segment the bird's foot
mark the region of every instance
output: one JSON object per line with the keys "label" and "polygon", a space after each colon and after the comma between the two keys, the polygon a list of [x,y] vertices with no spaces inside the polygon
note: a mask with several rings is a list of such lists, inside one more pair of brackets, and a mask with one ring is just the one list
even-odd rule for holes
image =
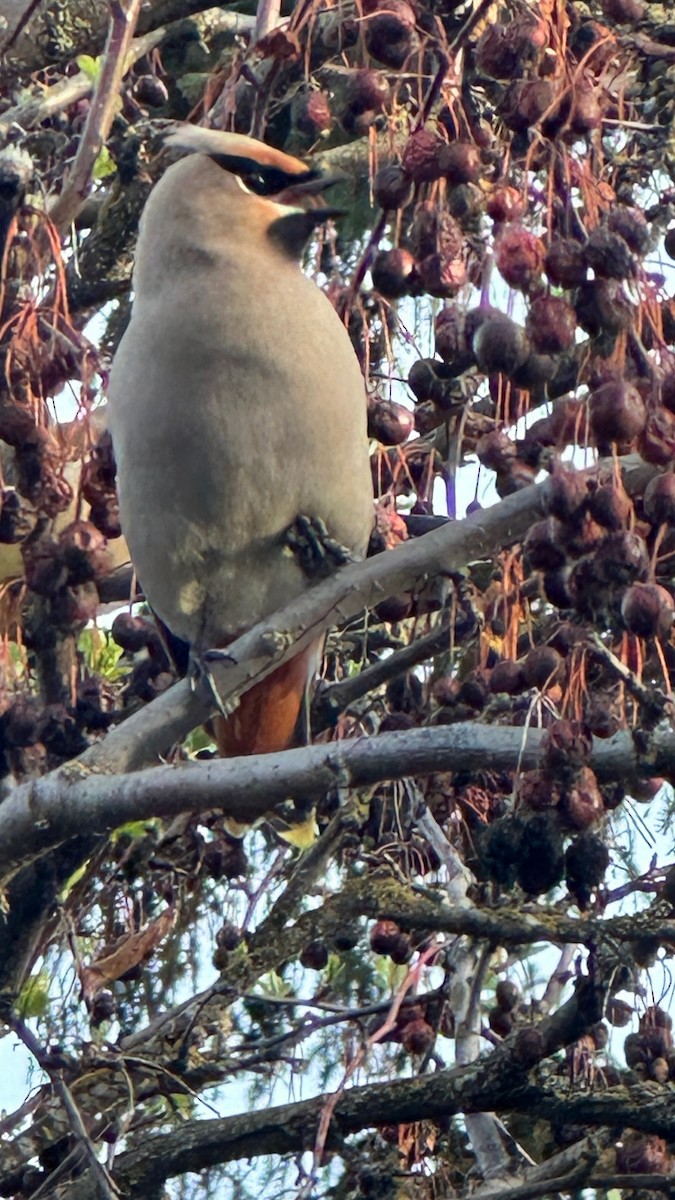
{"label": "bird's foot", "polygon": [[198,655],[191,651],[188,676],[191,690],[195,691],[198,687],[206,686],[212,698],[217,709],[223,717],[228,718],[236,707],[238,702],[232,704],[222,700],[214,677],[209,664],[213,662],[221,662],[229,659],[233,661],[225,649],[209,649]]}
{"label": "bird's foot", "polygon": [[330,536],[323,521],[317,517],[313,517],[300,513],[286,532],[285,537],[286,544],[295,556],[306,575],[311,578],[327,576],[337,568],[355,560],[354,556],[349,549]]}

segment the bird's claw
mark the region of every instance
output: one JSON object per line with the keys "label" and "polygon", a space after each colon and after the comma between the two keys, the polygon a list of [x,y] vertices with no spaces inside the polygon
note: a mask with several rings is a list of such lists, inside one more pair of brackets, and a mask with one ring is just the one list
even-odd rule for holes
{"label": "bird's claw", "polygon": [[213,674],[209,666],[210,662],[225,661],[230,657],[225,650],[210,649],[198,656],[193,653],[190,658],[189,683],[192,691],[196,691],[199,686],[206,686],[213,700],[216,707],[222,716],[228,718],[237,706],[222,700]]}
{"label": "bird's claw", "polygon": [[322,577],[329,574],[338,567],[353,561],[353,555],[349,549],[330,536],[324,523],[320,518],[300,513],[286,532],[285,538],[287,546],[292,551],[306,575],[311,578]]}

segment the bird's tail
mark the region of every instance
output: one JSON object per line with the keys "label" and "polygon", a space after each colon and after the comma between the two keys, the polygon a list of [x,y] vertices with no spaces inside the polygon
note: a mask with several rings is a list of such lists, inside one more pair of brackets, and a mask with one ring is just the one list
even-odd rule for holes
{"label": "bird's tail", "polygon": [[213,721],[213,732],[220,755],[228,757],[273,752],[286,749],[290,744],[309,685],[316,671],[322,647],[322,640],[310,645],[246,692],[234,713],[228,719],[218,715]]}

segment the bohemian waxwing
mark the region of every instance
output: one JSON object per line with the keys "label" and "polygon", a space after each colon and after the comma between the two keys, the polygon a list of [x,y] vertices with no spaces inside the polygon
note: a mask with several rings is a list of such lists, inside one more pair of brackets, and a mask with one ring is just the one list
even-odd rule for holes
{"label": "bohemian waxwing", "polygon": [[[322,187],[320,176],[303,162],[246,137],[188,126],[168,138],[166,144],[189,154],[169,168],[151,194],[141,220],[135,266],[133,315],[115,357],[109,384],[109,415],[117,466],[122,526],[146,599],[173,634],[189,643],[196,658],[207,649],[219,648],[303,592],[312,582],[300,555],[290,548],[288,534],[301,515],[323,522],[330,538],[357,557],[365,552],[373,520],[373,494],[369,467],[364,383],[348,334],[327,297],[302,271],[298,262],[312,230],[335,210],[307,207],[308,196]],[[289,744],[309,681],[316,668],[321,645],[313,645],[246,693],[230,719],[217,718],[217,740],[222,753],[254,753],[281,749]]]}

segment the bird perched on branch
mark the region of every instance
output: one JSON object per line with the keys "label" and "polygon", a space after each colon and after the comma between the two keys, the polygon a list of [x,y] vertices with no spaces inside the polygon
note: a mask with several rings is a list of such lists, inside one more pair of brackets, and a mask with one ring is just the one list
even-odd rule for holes
{"label": "bird perched on branch", "polygon": [[[206,650],[220,648],[307,589],[313,582],[312,551],[340,558],[340,546],[356,558],[365,553],[373,518],[364,382],[347,332],[326,296],[300,269],[300,256],[314,229],[336,213],[314,199],[329,182],[304,162],[247,137],[188,126],[168,137],[167,145],[188,154],[168,169],[150,196],[141,220],[134,276],[134,310],[112,366],[109,390],[110,423],[116,459],[122,525],[146,599],[172,633],[189,644],[197,660]],[[247,692],[231,718],[216,718],[217,742],[222,753],[258,753],[288,746],[322,645],[312,644]]]}

